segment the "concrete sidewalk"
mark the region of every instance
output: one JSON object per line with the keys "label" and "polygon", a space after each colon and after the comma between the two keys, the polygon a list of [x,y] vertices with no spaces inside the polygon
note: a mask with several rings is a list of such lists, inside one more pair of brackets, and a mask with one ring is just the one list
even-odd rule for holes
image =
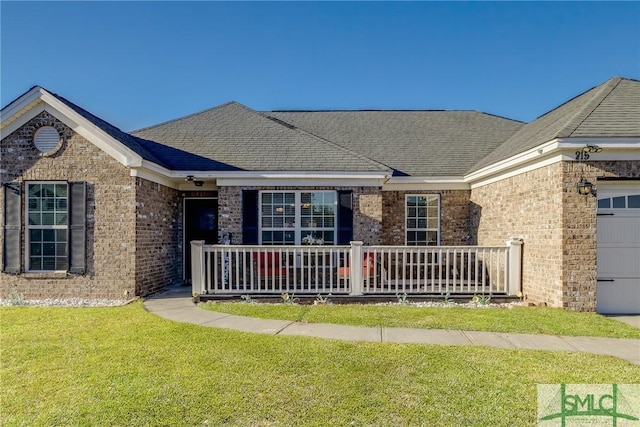
{"label": "concrete sidewalk", "polygon": [[519,349],[563,351],[576,351],[613,356],[640,365],[640,339],[626,339],[595,337],[580,337],[468,331],[423,329],[364,327],[315,323],[304,323],[281,320],[268,320],[225,314],[202,309],[193,303],[189,287],[177,287],[144,301],[144,306],[149,312],[170,320],[210,327],[224,328],[247,332],[275,335],[293,335],[354,341],[431,344],[450,345],[469,345]]}

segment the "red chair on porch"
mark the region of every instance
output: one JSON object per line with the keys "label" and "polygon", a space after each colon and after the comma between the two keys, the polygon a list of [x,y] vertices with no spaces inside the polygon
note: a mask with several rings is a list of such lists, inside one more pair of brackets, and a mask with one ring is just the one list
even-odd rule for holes
{"label": "red chair on porch", "polygon": [[273,279],[275,278],[286,277],[288,273],[288,269],[282,265],[279,252],[253,252],[253,260],[254,270],[260,280]]}
{"label": "red chair on porch", "polygon": [[[375,275],[375,257],[374,253],[364,253],[363,258],[363,279],[367,280]],[[339,267],[339,278],[342,280],[348,279],[351,275],[350,266]]]}

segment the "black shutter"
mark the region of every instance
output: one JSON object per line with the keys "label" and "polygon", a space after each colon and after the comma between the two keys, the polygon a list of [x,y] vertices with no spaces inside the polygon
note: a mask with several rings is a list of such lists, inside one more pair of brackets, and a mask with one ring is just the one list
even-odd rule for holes
{"label": "black shutter", "polygon": [[352,191],[348,190],[342,190],[337,192],[338,196],[338,216],[337,220],[338,226],[338,230],[337,243],[340,245],[349,245],[353,238],[353,212]]}
{"label": "black shutter", "polygon": [[21,220],[22,206],[21,183],[13,182],[15,183],[8,183],[3,185],[4,193],[4,227],[3,250],[3,262],[2,271],[6,273],[17,274],[21,273],[21,267],[22,251],[21,238],[22,218]]}
{"label": "black shutter", "polygon": [[68,231],[68,247],[69,251],[68,255],[69,267],[69,271],[72,273],[84,274],[86,270],[86,182],[69,182],[69,191],[68,216],[69,220]]}
{"label": "black shutter", "polygon": [[243,244],[258,244],[259,241],[258,236],[258,198],[259,194],[257,190],[243,190],[242,195],[242,226],[243,236],[242,240]]}

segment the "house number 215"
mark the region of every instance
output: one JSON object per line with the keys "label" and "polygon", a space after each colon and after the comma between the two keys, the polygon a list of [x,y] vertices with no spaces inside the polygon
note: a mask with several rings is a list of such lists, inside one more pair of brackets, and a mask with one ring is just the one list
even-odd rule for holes
{"label": "house number 215", "polygon": [[576,151],[575,154],[576,155],[575,159],[578,160],[588,160],[589,158],[590,157],[588,152],[582,151]]}

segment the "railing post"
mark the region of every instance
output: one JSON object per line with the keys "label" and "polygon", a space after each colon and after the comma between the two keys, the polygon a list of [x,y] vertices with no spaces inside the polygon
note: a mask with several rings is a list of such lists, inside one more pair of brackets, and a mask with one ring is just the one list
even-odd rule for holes
{"label": "railing post", "polygon": [[350,251],[350,284],[351,286],[350,295],[355,296],[359,296],[363,294],[363,241],[350,241],[351,248]]}
{"label": "railing post", "polygon": [[522,251],[522,240],[517,238],[511,238],[506,244],[508,248],[508,256],[507,295],[514,296],[521,291],[521,273]]}
{"label": "railing post", "polygon": [[192,295],[200,295],[206,293],[205,280],[205,263],[204,240],[199,241],[191,241],[191,261],[192,283]]}

